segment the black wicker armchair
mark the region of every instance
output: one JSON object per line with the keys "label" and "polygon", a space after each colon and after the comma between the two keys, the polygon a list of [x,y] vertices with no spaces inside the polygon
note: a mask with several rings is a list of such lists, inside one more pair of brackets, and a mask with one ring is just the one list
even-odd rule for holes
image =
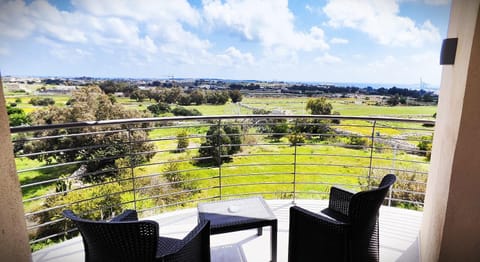
{"label": "black wicker armchair", "polygon": [[395,175],[388,174],[382,180],[378,188],[372,190],[353,193],[335,187],[331,188],[330,194],[329,207],[319,213],[315,213],[295,206],[290,208],[289,247],[288,262],[301,261],[379,261],[378,211],[390,187],[396,180]]}
{"label": "black wicker armchair", "polygon": [[133,210],[128,210],[113,219],[109,222],[103,221],[94,221],[83,219],[78,217],[70,210],[63,211],[64,216],[75,222],[82,236],[85,250],[85,261],[91,262],[98,261],[165,261],[188,262],[199,262],[210,261],[210,228],[209,221],[200,222],[183,240],[164,237],[159,237],[159,227],[157,222],[146,220],[138,221],[137,211]]}

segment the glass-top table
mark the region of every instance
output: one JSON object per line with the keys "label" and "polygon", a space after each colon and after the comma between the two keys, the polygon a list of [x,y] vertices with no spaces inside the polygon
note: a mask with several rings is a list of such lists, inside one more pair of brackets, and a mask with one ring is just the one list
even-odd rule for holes
{"label": "glass-top table", "polygon": [[262,228],[265,226],[271,226],[271,255],[272,261],[276,262],[277,244],[277,220],[273,213],[262,197],[253,197],[247,198],[226,200],[203,203],[198,204],[199,221],[210,220],[211,234],[218,234],[257,228],[258,235],[262,235]]}

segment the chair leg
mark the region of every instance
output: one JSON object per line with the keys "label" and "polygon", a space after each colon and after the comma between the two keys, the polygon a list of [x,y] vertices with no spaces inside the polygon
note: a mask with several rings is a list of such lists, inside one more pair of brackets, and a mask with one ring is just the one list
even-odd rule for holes
{"label": "chair leg", "polygon": [[278,231],[277,224],[277,220],[275,220],[271,227],[271,254],[272,262],[276,262],[277,260],[277,229]]}
{"label": "chair leg", "polygon": [[258,229],[257,227],[257,236],[261,236],[263,233],[263,227],[259,227]]}

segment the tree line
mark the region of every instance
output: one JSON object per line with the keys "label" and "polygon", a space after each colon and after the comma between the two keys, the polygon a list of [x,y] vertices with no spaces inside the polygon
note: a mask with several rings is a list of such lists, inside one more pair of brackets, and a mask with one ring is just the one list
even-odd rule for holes
{"label": "tree line", "polygon": [[422,90],[417,90],[405,88],[399,88],[395,86],[388,88],[381,87],[376,89],[370,86],[363,88],[353,86],[349,86],[343,87],[331,85],[292,85],[294,86],[287,87],[286,90],[282,90],[282,92],[287,93],[293,91],[300,91],[304,93],[314,92],[332,94],[353,94],[376,95],[384,96],[409,97],[414,98],[421,102],[438,102],[438,95],[431,91]]}

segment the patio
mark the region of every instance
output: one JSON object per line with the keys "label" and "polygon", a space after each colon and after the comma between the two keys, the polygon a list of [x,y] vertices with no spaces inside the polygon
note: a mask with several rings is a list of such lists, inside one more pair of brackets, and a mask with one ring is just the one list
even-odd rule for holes
{"label": "patio", "polygon": [[[422,218],[422,212],[404,209],[382,206],[380,210],[380,261],[419,261],[418,246],[417,238]],[[255,229],[211,236],[212,261],[227,261],[231,262],[240,261],[270,261],[270,234],[266,232],[258,238]],[[160,235],[181,238],[197,224],[197,211],[194,207],[141,219],[156,220],[160,226]],[[82,238],[77,237],[56,245],[32,253],[33,261],[43,262],[66,261],[84,261]],[[288,261],[288,226],[289,208],[292,204],[291,200],[266,200],[278,220],[278,261]],[[296,204],[312,211],[318,211],[326,207],[329,202],[320,200],[297,200]],[[270,231],[267,226],[264,231]]]}

